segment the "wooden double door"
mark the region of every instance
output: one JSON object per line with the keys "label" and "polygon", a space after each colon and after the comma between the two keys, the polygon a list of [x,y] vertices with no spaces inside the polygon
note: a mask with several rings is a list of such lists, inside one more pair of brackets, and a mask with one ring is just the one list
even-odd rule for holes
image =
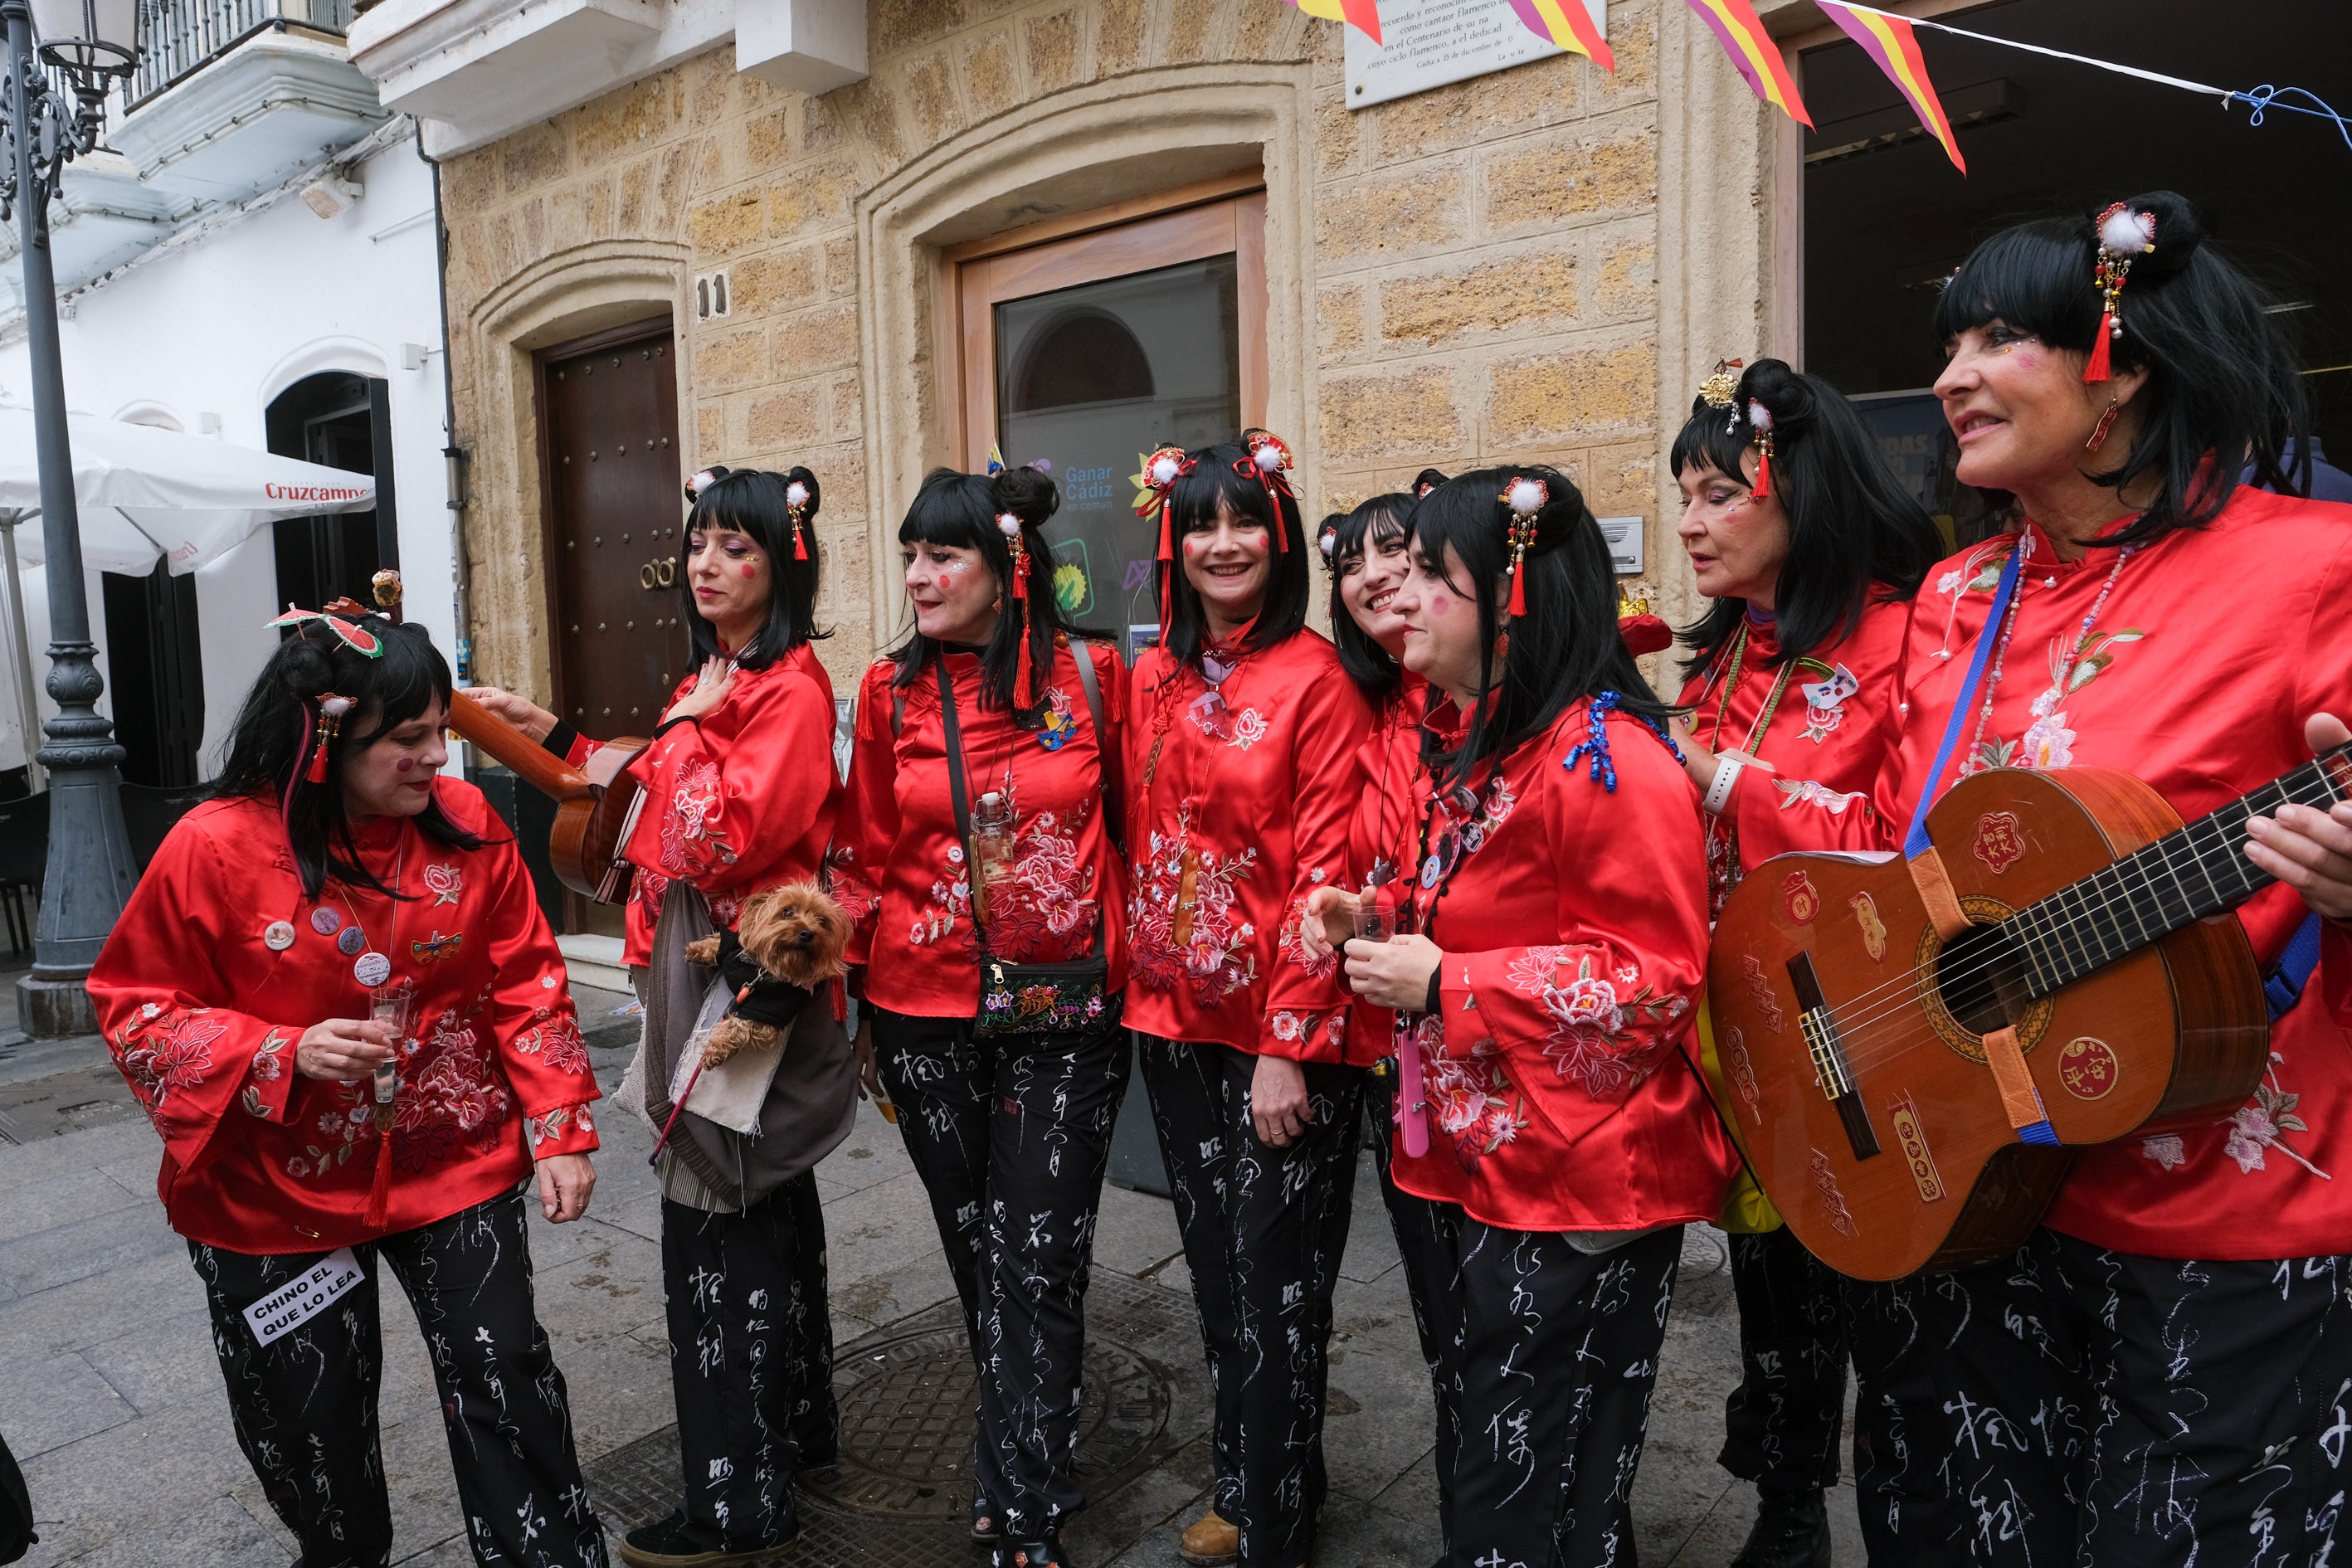
{"label": "wooden double door", "polygon": [[583,733],[600,739],[649,732],[676,682],[687,672],[689,647],[681,583],[686,553],[674,334],[667,320],[617,329],[543,350],[538,360],[547,580],[552,622],[556,710]]}

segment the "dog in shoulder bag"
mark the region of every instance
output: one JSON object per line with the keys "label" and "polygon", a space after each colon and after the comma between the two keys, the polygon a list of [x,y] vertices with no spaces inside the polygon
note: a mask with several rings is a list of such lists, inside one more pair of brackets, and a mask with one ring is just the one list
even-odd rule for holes
{"label": "dog in shoulder bag", "polygon": [[743,1049],[771,1047],[819,989],[845,973],[851,923],[839,904],[815,882],[789,883],[754,894],[742,904],[736,928],[687,944],[685,954],[692,963],[716,968],[736,994],[724,1017],[713,1029],[703,1051],[703,1066],[715,1068]]}

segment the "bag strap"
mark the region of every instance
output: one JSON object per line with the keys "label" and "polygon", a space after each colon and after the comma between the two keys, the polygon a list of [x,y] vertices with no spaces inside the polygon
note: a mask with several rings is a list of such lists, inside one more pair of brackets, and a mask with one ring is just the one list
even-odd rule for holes
{"label": "bag strap", "polygon": [[1091,644],[1073,636],[1069,640],[1091,721],[1098,761],[1098,783],[1103,802],[1105,831],[1123,860],[1126,855],[1125,834],[1121,815],[1110,795],[1104,714],[1096,669],[1091,658]]}

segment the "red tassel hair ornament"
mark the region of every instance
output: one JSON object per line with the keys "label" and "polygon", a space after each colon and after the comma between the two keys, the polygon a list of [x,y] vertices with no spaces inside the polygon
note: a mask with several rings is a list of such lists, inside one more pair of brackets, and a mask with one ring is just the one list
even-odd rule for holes
{"label": "red tassel hair ornament", "polygon": [[320,718],[315,730],[315,743],[305,775],[310,784],[322,784],[326,781],[330,746],[339,733],[341,721],[353,705],[353,700],[330,691],[319,699]]}
{"label": "red tassel hair ornament", "polygon": [[1236,468],[1255,479],[1265,491],[1276,518],[1274,531],[1278,551],[1287,552],[1287,533],[1281,524],[1280,497],[1289,497],[1296,504],[1296,496],[1286,476],[1295,464],[1288,447],[1278,437],[1263,429],[1253,429],[1244,433],[1244,442],[1249,453],[1248,466],[1235,464]]}
{"label": "red tassel hair ornament", "polygon": [[1164,447],[1145,457],[1134,482],[1139,487],[1134,508],[1139,517],[1149,516],[1156,508],[1160,525],[1156,559],[1160,564],[1160,625],[1163,641],[1171,616],[1171,584],[1176,564],[1171,533],[1171,498],[1174,480],[1193,471],[1194,462],[1181,447]]}
{"label": "red tassel hair ornament", "polygon": [[1550,500],[1547,484],[1541,479],[1515,476],[1496,500],[1509,510],[1507,536],[1510,557],[1508,573],[1512,582],[1507,611],[1509,618],[1523,618],[1527,613],[1524,563],[1528,548],[1535,542],[1538,516]]}
{"label": "red tassel hair ornament", "polygon": [[810,559],[805,532],[807,527],[805,512],[810,495],[804,484],[793,480],[788,485],[786,492],[789,517],[793,536],[795,560],[803,561]]}
{"label": "red tassel hair ornament", "polygon": [[1751,398],[1747,405],[1748,421],[1752,433],[1752,444],[1758,447],[1759,456],[1757,476],[1751,489],[1751,498],[1759,501],[1770,498],[1770,464],[1774,452],[1774,418],[1769,408],[1759,400]]}
{"label": "red tassel hair ornament", "polygon": [[2156,220],[2152,213],[2134,213],[2119,201],[2101,212],[2095,220],[2096,251],[2094,282],[2102,296],[2103,310],[2082,379],[2087,384],[2112,380],[2111,342],[2124,334],[2118,303],[2133,262],[2140,255],[2154,252]]}
{"label": "red tassel hair ornament", "polygon": [[996,523],[1005,538],[1012,558],[1012,597],[1018,608],[1017,616],[1016,706],[1024,709],[1034,706],[1036,700],[1030,618],[1027,610],[1029,593],[1029,558],[1020,517],[1009,511],[998,514]]}

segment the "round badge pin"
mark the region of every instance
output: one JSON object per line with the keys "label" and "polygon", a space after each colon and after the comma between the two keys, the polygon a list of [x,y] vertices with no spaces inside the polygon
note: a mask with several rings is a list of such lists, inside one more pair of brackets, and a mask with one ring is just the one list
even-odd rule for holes
{"label": "round badge pin", "polygon": [[296,937],[295,928],[288,921],[278,921],[268,923],[263,933],[263,941],[269,949],[281,952],[291,946]]}
{"label": "round badge pin", "polygon": [[392,966],[390,959],[381,952],[369,952],[361,955],[353,966],[353,977],[362,985],[372,989],[385,983],[390,976]]}
{"label": "round badge pin", "polygon": [[342,917],[340,912],[330,907],[322,906],[314,910],[310,917],[310,923],[314,931],[323,936],[333,936],[342,925]]}
{"label": "round badge pin", "polygon": [[1421,869],[1419,879],[1421,885],[1424,889],[1434,889],[1443,871],[1439,856],[1433,853],[1426,858]]}
{"label": "round badge pin", "polygon": [[335,941],[340,952],[348,956],[355,956],[363,951],[366,945],[363,931],[355,924],[343,929]]}

